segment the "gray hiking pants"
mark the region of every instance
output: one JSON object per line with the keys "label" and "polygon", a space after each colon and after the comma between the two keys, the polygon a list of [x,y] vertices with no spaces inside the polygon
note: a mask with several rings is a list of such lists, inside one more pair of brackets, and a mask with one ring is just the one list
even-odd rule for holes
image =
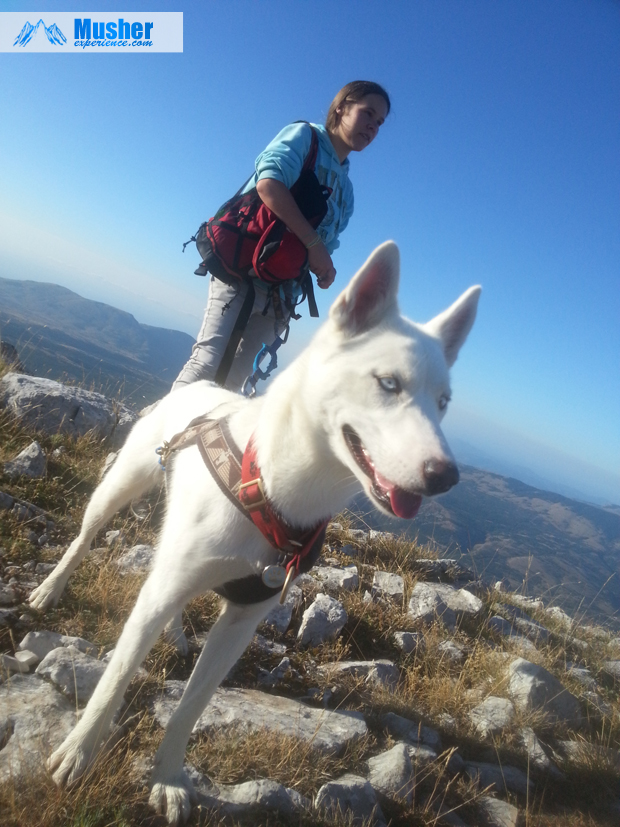
{"label": "gray hiking pants", "polygon": [[[208,302],[201,327],[190,357],[172,386],[172,390],[202,379],[214,380],[247,292],[247,283],[241,282],[233,286],[211,276]],[[254,306],[238,347],[225,384],[226,389],[240,391],[247,376],[252,373],[254,359],[263,344],[271,345],[285,329],[289,319],[277,319],[266,291],[257,284]],[[268,303],[267,312],[263,313]]]}

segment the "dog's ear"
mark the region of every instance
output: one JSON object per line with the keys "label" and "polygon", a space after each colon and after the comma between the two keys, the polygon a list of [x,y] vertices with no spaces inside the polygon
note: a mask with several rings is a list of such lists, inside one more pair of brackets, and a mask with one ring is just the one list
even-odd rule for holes
{"label": "dog's ear", "polygon": [[468,289],[452,306],[423,326],[426,331],[441,341],[448,366],[452,366],[456,360],[460,349],[467,337],[475,321],[478,302],[481,291],[481,286],[475,286]]}
{"label": "dog's ear", "polygon": [[365,331],[378,324],[388,311],[396,307],[399,280],[400,262],[399,250],[395,242],[389,241],[377,247],[346,288],[335,301],[330,310],[330,318],[344,331],[352,335]]}

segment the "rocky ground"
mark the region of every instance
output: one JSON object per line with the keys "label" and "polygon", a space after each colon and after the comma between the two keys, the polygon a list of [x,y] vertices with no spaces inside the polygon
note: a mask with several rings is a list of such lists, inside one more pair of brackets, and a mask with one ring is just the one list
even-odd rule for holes
{"label": "rocky ground", "polygon": [[[481,581],[457,560],[439,558],[388,533],[352,530],[344,514],[330,526],[321,564],[295,582],[284,605],[273,611],[197,723],[186,758],[198,795],[190,824],[415,825],[612,825],[620,823],[620,641],[607,630],[567,616],[561,609]],[[189,649],[183,654],[161,640],[130,686],[107,752],[76,791],[57,791],[45,771],[44,759],[70,730],[93,691],[150,562],[159,515],[157,501],[118,517],[74,576],[58,608],[42,615],[28,608],[27,596],[55,565],[73,535],[105,457],[105,447],[91,437],[46,435],[40,421],[23,425],[6,403],[0,419],[0,624],[2,682],[0,686],[0,811],[3,825],[164,825],[146,806],[150,762],[218,608],[214,595],[190,603],[184,620]]]}

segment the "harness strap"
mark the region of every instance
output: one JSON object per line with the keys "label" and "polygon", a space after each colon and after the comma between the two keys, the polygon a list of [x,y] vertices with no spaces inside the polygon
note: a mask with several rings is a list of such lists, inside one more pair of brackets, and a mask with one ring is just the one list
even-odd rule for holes
{"label": "harness strap", "polygon": [[243,302],[223,356],[214,378],[215,383],[221,386],[225,384],[227,378],[244,331],[247,326],[254,305],[255,297],[255,289],[252,279],[246,279],[247,290]]}
{"label": "harness strap", "polygon": [[[300,572],[308,571],[318,558],[324,541],[329,518],[309,529],[297,529],[285,523],[269,502],[264,489],[258,464],[253,435],[250,439],[243,455],[232,438],[226,417],[218,420],[209,418],[210,414],[205,414],[193,420],[185,430],[175,435],[156,452],[160,455],[160,462],[164,464],[171,452],[181,450],[192,444],[196,444],[204,462],[220,489],[245,516],[252,521],[271,545],[282,554],[287,574],[285,587]],[[235,603],[248,604],[260,602],[283,592],[283,586],[269,587],[258,573],[227,582],[213,591]]]}

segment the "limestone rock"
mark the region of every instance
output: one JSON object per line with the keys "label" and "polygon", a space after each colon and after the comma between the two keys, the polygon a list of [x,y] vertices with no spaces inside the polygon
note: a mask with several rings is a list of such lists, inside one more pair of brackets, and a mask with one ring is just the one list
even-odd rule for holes
{"label": "limestone rock", "polygon": [[514,593],[510,595],[510,599],[514,605],[526,611],[544,610],[544,605],[542,600],[532,598],[522,595]]}
{"label": "limestone rock", "polygon": [[558,606],[553,606],[545,609],[545,614],[557,622],[565,631],[569,631],[575,624],[575,621]]}
{"label": "limestone rock", "polygon": [[23,476],[36,479],[45,477],[47,468],[47,462],[45,454],[41,446],[38,442],[34,441],[24,449],[12,460],[5,463],[3,469],[5,474],[10,478],[14,478]]}
{"label": "limestone rock", "polygon": [[69,698],[79,704],[85,703],[89,700],[106,668],[106,664],[82,653],[74,646],[55,648],[44,658],[36,669],[36,673],[47,678],[54,684]]}
{"label": "limestone rock", "polygon": [[517,658],[509,665],[509,692],[519,710],[540,710],[546,712],[552,721],[560,721],[573,726],[579,726],[582,721],[581,708],[578,700],[552,675],[542,667],[521,658]]}
{"label": "limestone rock", "polygon": [[440,654],[443,661],[447,661],[451,663],[458,664],[462,663],[465,657],[465,647],[451,640],[446,640],[438,645],[437,650]]}
{"label": "limestone rock", "polygon": [[534,770],[543,773],[547,773],[557,778],[562,778],[563,774],[558,769],[548,756],[533,729],[527,727],[520,730],[520,737],[521,743],[527,753],[529,766]]}
{"label": "limestone rock", "polygon": [[603,672],[617,684],[620,684],[620,660],[608,660],[603,663]]}
{"label": "limestone rock", "polygon": [[20,595],[15,589],[8,585],[0,583],[0,606],[4,607],[7,606],[12,606],[20,601]]}
{"label": "limestone rock", "polygon": [[415,769],[422,769],[436,761],[438,756],[437,752],[428,746],[423,744],[413,744],[407,746],[409,756]]}
{"label": "limestone rock", "polygon": [[372,598],[386,598],[392,600],[397,603],[403,603],[405,590],[403,578],[399,575],[384,571],[375,571],[371,591]]}
{"label": "limestone rock", "polygon": [[368,760],[369,772],[369,781],[376,792],[390,798],[403,799],[410,805],[413,798],[413,767],[407,745],[403,743],[399,743],[389,750],[373,757]]}
{"label": "limestone rock", "polygon": [[530,619],[522,617],[518,617],[514,619],[514,625],[520,633],[535,643],[546,643],[549,641],[550,635],[549,631],[540,624]]}
{"label": "limestone rock", "polygon": [[398,667],[392,662],[386,659],[380,659],[372,661],[340,661],[336,663],[329,663],[319,667],[318,672],[334,676],[346,674],[358,677],[364,677],[367,683],[384,686],[394,690],[400,678]]}
{"label": "limestone rock", "polygon": [[461,565],[456,559],[450,558],[433,559],[431,558],[418,558],[410,561],[410,566],[412,570],[423,574],[426,579],[434,579],[442,581],[447,580],[447,581],[466,580],[471,581],[475,580],[475,576],[473,572],[466,567]]}
{"label": "limestone rock", "polygon": [[256,811],[265,811],[274,810],[286,816],[293,816],[304,810],[308,810],[312,803],[296,791],[285,787],[281,784],[271,780],[261,779],[230,786],[221,786],[215,798],[220,810],[227,815],[239,815]]}
{"label": "limestone rock", "polygon": [[71,636],[66,636],[55,632],[47,631],[37,631],[26,634],[17,647],[19,651],[29,651],[34,653],[37,657],[39,661],[43,660],[50,652],[59,647],[64,647],[73,646],[84,654],[94,656],[98,653],[98,647],[83,638]]}
{"label": "limestone rock", "polygon": [[463,588],[459,589],[447,584],[435,584],[418,582],[412,591],[409,607],[409,614],[415,618],[419,611],[418,606],[440,602],[444,604],[460,618],[467,617],[474,617],[481,611],[483,606],[482,601],[470,592]]}
{"label": "limestone rock", "polygon": [[403,631],[394,632],[394,639],[397,646],[406,654],[411,654],[412,652],[423,651],[425,647],[425,643],[423,635],[419,633]]}
{"label": "limestone rock", "polygon": [[332,816],[339,812],[352,818],[352,825],[359,825],[366,824],[367,820],[376,825],[385,823],[375,792],[370,782],[361,777],[350,774],[324,784],[319,790],[314,802],[316,809]]}
{"label": "limestone rock", "polygon": [[330,590],[337,591],[342,589],[351,591],[357,589],[359,585],[359,578],[357,566],[351,565],[346,567],[324,566],[316,566],[311,569],[311,575],[318,580],[325,589]]}
{"label": "limestone rock", "polygon": [[499,732],[511,724],[515,714],[515,709],[513,703],[509,700],[501,697],[489,696],[474,708],[470,712],[468,716],[478,733],[483,737]]}
{"label": "limestone rock", "polygon": [[100,439],[109,438],[122,445],[137,416],[121,403],[111,401],[101,394],[62,384],[48,378],[32,377],[12,372],[6,374],[0,381],[0,406],[6,407],[26,427],[42,431],[49,434],[64,433],[78,437],[91,432]]}
{"label": "limestone rock", "polygon": [[301,625],[298,634],[298,641],[303,645],[317,646],[327,639],[337,636],[344,626],[347,620],[347,613],[339,601],[325,594],[319,593],[310,607],[304,612]]}
{"label": "limestone rock", "polygon": [[[349,742],[366,734],[367,728],[362,715],[358,713],[316,709],[294,700],[253,690],[220,687],[216,692],[194,727],[194,733],[230,726],[238,726],[249,730],[266,729],[302,739],[318,750],[338,752]],[[166,681],[163,694],[154,701],[153,708],[158,723],[164,728],[180,699],[186,682],[176,681]]]}
{"label": "limestone rock", "polygon": [[33,771],[41,771],[45,762],[52,750],[60,744],[76,724],[76,714],[74,705],[38,676],[14,675],[0,686],[0,740],[4,745],[0,752],[0,782],[18,779],[22,774],[27,776]]}
{"label": "limestone rock", "polygon": [[392,712],[381,715],[380,724],[389,733],[396,738],[401,739],[411,744],[422,744],[429,747],[439,753],[442,748],[441,738],[438,732],[432,728],[404,717]]}
{"label": "limestone rock", "polygon": [[138,544],[129,549],[128,551],[116,560],[116,564],[119,570],[122,574],[131,574],[148,571],[151,566],[155,553],[154,547],[146,544]]}
{"label": "limestone rock", "polygon": [[555,752],[565,763],[575,766],[583,765],[584,767],[591,768],[593,764],[601,766],[615,773],[620,772],[620,750],[602,745],[580,740],[559,740],[556,745]]}
{"label": "limestone rock", "polygon": [[284,604],[277,604],[269,613],[266,617],[263,622],[268,625],[273,627],[279,634],[284,634],[290,626],[293,612],[301,605],[303,594],[299,586],[293,584],[290,588],[286,596]]}
{"label": "limestone rock", "polygon": [[480,762],[467,762],[465,770],[467,775],[478,784],[481,789],[489,787],[494,791],[500,793],[511,792],[521,795],[526,795],[533,790],[533,784],[522,770],[508,765],[499,765]]}
{"label": "limestone rock", "polygon": [[439,620],[448,628],[454,628],[456,625],[456,615],[441,598],[438,593],[431,588],[429,584],[418,582],[414,588],[411,595],[408,607],[408,615],[415,621],[420,621],[429,624]]}
{"label": "limestone rock", "polygon": [[514,634],[514,627],[512,623],[499,615],[493,615],[487,622],[487,628],[494,633],[503,637]]}
{"label": "limestone rock", "polygon": [[477,807],[485,827],[518,827],[522,823],[518,808],[509,803],[490,796],[483,796],[476,801]]}

